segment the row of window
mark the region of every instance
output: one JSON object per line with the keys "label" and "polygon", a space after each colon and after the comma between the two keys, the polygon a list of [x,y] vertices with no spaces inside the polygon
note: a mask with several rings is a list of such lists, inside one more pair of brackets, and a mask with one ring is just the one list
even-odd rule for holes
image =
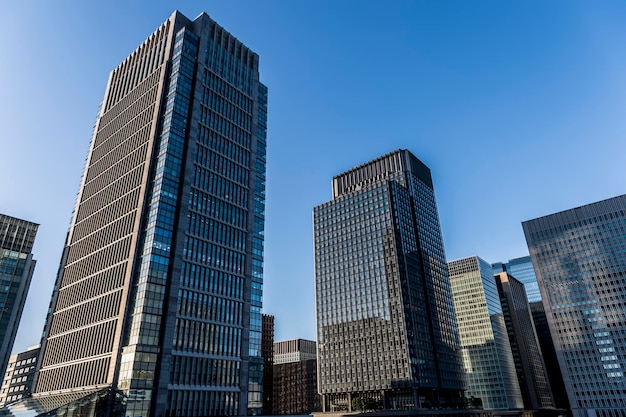
{"label": "row of window", "polygon": [[242,325],[243,305],[239,302],[214,296],[181,289],[178,293],[178,314],[204,320],[212,320],[237,325]]}
{"label": "row of window", "polygon": [[189,222],[187,229],[190,234],[227,246],[239,251],[245,251],[246,233],[241,230],[202,215],[191,211],[188,218]]}
{"label": "row of window", "polygon": [[242,229],[246,229],[247,223],[247,211],[244,209],[194,188],[192,188],[191,192],[189,205],[190,209],[224,222],[235,226]]}
{"label": "row of window", "polygon": [[221,246],[188,236],[186,236],[183,248],[183,258],[190,261],[200,263],[213,268],[219,268],[228,272],[240,274],[244,272],[246,255]]}
{"label": "row of window", "polygon": [[197,163],[247,188],[249,180],[249,171],[246,167],[234,162],[218,153],[212,150],[207,146],[199,142],[197,148],[196,161]]}
{"label": "row of window", "polygon": [[188,352],[202,353],[216,355],[239,357],[241,353],[241,328],[209,323],[195,321],[177,317],[176,321],[173,345],[173,349]]}
{"label": "row of window", "polygon": [[170,383],[178,385],[224,386],[235,387],[239,386],[240,366],[240,362],[234,361],[196,357],[173,355],[170,370]]}
{"label": "row of window", "polygon": [[239,299],[243,299],[243,286],[244,280],[242,277],[233,275],[226,272],[208,268],[204,266],[194,264],[182,261],[182,269],[180,277],[180,284],[185,287]]}
{"label": "row of window", "polygon": [[215,131],[202,126],[200,126],[199,131],[198,143],[199,143],[217,152],[235,162],[245,167],[249,167],[250,161],[250,151],[241,145],[236,143],[229,138],[223,136]]}
{"label": "row of window", "polygon": [[196,165],[192,185],[224,200],[231,202],[236,205],[243,208],[247,208],[248,202],[248,193],[247,189],[199,165]]}

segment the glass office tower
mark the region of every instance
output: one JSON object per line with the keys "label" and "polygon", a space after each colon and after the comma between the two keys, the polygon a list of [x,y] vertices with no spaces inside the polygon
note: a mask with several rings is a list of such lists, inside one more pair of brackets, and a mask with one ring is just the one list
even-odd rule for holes
{"label": "glass office tower", "polygon": [[467,396],[481,399],[484,409],[523,409],[523,401],[518,381],[504,317],[491,265],[479,257],[475,256],[449,262],[448,265],[454,303],[459,329],[460,339],[463,356],[463,364],[468,382]]}
{"label": "glass office tower", "polygon": [[2,214],[0,214],[0,357],[0,375],[5,375],[6,367],[10,357],[29,288],[36,263],[31,253],[38,228],[37,224]]}
{"label": "glass office tower", "polygon": [[370,404],[375,408],[391,409],[457,406],[461,400],[464,383],[456,326],[441,232],[430,170],[407,150],[396,150],[333,178],[333,200],[314,208],[314,229],[319,391],[322,395],[323,408],[328,411],[351,410],[353,404]]}
{"label": "glass office tower", "polygon": [[626,254],[626,194],[613,198],[527,221],[522,224],[536,273],[548,323],[552,336],[574,417],[617,417],[626,414]]}
{"label": "glass office tower", "polygon": [[118,397],[115,413],[132,416],[179,416],[244,415],[262,412],[261,308],[262,304],[267,90],[259,81],[259,57],[204,13],[191,21],[177,11],[111,73],[96,124],[78,198],[47,320],[35,390],[33,408],[75,410],[65,404],[80,397],[83,415],[91,415],[107,404],[100,393],[107,391]]}

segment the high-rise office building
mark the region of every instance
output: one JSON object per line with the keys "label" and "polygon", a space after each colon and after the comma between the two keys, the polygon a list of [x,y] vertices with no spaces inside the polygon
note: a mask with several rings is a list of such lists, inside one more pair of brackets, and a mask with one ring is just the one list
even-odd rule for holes
{"label": "high-rise office building", "polygon": [[333,177],[333,200],[314,208],[314,230],[319,389],[325,410],[351,409],[354,402],[374,404],[387,409],[455,406],[459,404],[465,384],[444,249],[430,169],[407,150],[397,150]]}
{"label": "high-rise office building", "polygon": [[317,391],[317,375],[316,342],[302,339],[295,339],[275,343],[274,372],[274,400],[272,413],[278,415],[303,415],[321,411],[320,397]]}
{"label": "high-rise office building", "polygon": [[34,270],[36,262],[33,258],[32,251],[38,227],[37,224],[2,214],[0,214],[0,357],[0,375],[4,375],[11,353]]}
{"label": "high-rise office building", "polygon": [[530,256],[526,256],[518,258],[512,259],[505,263],[500,262],[492,264],[494,271],[494,273],[507,272],[518,280],[524,285],[529,303],[531,302],[541,301],[541,296],[537,282],[532,262]]}
{"label": "high-rise office building", "polygon": [[460,340],[463,356],[463,362],[468,384],[467,397],[481,398],[484,409],[523,409],[523,403],[501,304],[491,265],[476,256],[450,261],[448,265],[454,303],[459,329]]}
{"label": "high-rise office building", "polygon": [[551,409],[555,407],[544,361],[537,337],[524,286],[521,282],[505,272],[495,274],[496,282],[512,352],[525,409]]}
{"label": "high-rise office building", "polygon": [[530,254],[535,268],[548,322],[574,417],[610,417],[625,416],[626,410],[626,270],[626,194],[616,197],[527,221],[522,223]]}
{"label": "high-rise office building", "polygon": [[36,363],[40,350],[40,346],[36,345],[27,349],[26,351],[12,355],[9,360],[0,391],[0,408],[8,403],[19,400],[31,393],[32,387],[32,383],[35,372]]}
{"label": "high-rise office building", "polygon": [[192,20],[176,12],[112,71],[97,118],[72,224],[68,236],[46,326],[33,397],[44,411],[90,393],[100,405],[98,393],[107,389],[123,400],[124,414],[132,416],[176,416],[243,415],[262,412],[261,310],[264,225],[267,88],[259,82],[259,57],[204,13]]}

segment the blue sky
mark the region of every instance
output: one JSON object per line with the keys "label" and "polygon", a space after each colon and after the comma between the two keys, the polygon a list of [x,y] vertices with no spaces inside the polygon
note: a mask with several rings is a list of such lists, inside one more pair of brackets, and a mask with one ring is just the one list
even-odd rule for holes
{"label": "blue sky", "polygon": [[262,81],[269,87],[267,215],[264,312],[276,315],[276,339],[315,338],[312,207],[330,200],[332,176],[397,148],[408,148],[432,169],[448,260],[476,254],[491,262],[527,255],[521,221],[625,193],[626,140],[626,3],[617,1],[481,2],[443,1],[123,1],[92,2],[25,0],[1,3],[0,81],[0,212],[41,223],[34,252],[38,263],[14,351],[22,350],[39,341],[98,106],[110,71],[177,9],[192,19],[203,10],[260,55]]}

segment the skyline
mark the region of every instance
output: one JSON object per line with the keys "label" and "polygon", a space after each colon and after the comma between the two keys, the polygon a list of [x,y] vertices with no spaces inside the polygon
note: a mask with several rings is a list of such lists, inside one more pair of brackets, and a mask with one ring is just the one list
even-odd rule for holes
{"label": "skyline", "polygon": [[[622,167],[626,122],[619,111],[626,99],[626,60],[621,53],[625,38],[626,5],[615,2],[598,5],[573,2],[564,10],[551,3],[538,8],[489,2],[470,6],[406,2],[378,7],[376,2],[314,3],[294,4],[276,1],[259,4],[244,1],[237,4],[180,2],[146,7],[149,3],[93,5],[62,2],[55,5],[31,3],[0,5],[8,23],[0,31],[9,41],[0,50],[8,65],[0,68],[1,78],[8,81],[0,98],[0,173],[3,183],[0,212],[41,224],[33,253],[38,262],[14,352],[38,343],[79,185],[95,115],[109,72],[176,9],[193,18],[203,10],[260,55],[261,77],[269,88],[267,209],[264,312],[276,316],[276,340],[299,338],[315,339],[312,216],[313,207],[328,200],[331,177],[394,149],[407,148],[432,169],[447,259],[456,259],[479,253],[490,263],[528,255],[520,222],[624,193]],[[311,294],[307,297],[289,297],[295,293]],[[69,24],[59,24],[61,15]]]}

